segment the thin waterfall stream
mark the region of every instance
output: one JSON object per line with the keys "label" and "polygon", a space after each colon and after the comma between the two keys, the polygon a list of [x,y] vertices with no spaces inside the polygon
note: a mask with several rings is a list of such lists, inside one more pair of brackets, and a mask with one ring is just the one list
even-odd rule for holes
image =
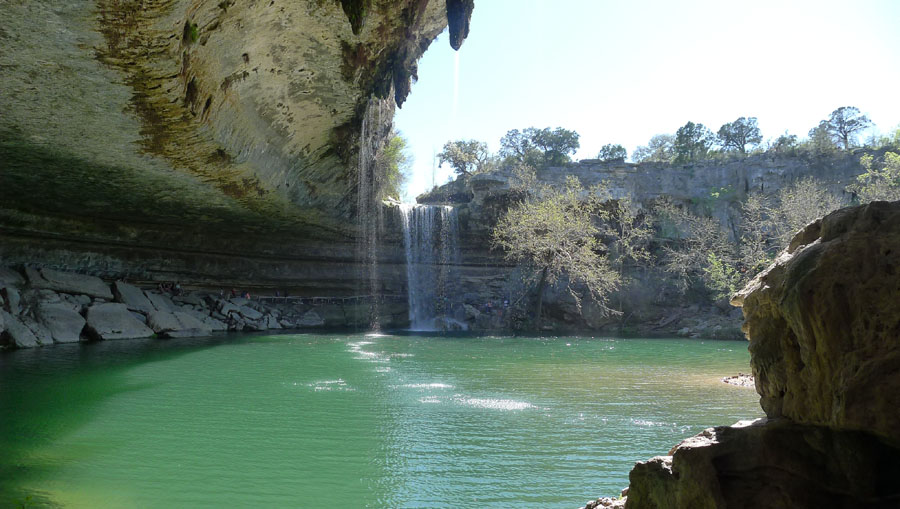
{"label": "thin waterfall stream", "polygon": [[451,206],[401,204],[399,208],[403,230],[403,237],[406,259],[408,285],[407,286],[410,326],[412,330],[431,330],[462,329],[466,327],[454,318],[455,305],[454,290],[457,286],[459,257],[459,228],[457,211]]}

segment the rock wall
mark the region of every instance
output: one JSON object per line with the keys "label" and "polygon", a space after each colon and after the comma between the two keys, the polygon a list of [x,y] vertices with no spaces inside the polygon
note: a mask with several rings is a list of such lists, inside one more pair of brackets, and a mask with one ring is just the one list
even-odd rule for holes
{"label": "rock wall", "polygon": [[[862,170],[859,159],[864,150],[825,157],[761,154],[739,159],[682,164],[605,162],[586,160],[563,167],[553,167],[537,171],[538,183],[562,186],[567,175],[577,176],[585,186],[605,183],[614,198],[627,197],[645,209],[663,196],[700,213],[718,218],[728,231],[735,232],[739,224],[742,200],[753,191],[773,194],[803,177],[815,176],[839,197]],[[579,311],[568,292],[550,288],[545,295],[547,326],[558,330],[575,329],[607,330],[645,334],[663,334],[740,339],[739,311],[727,309],[727,303],[717,306],[660,288],[658,272],[636,270],[629,274],[633,282],[610,296],[612,304],[624,312],[620,317],[604,315],[598,306],[589,304]],[[451,204],[457,207],[460,220],[461,274],[463,304],[479,307],[486,302],[502,303],[521,296],[520,275],[502,259],[502,253],[489,250],[492,227],[514,200],[513,177],[505,171],[494,171],[456,180],[417,198],[420,203]],[[508,327],[509,320],[487,320],[479,316],[477,320],[468,320],[474,328]]]}
{"label": "rock wall", "polygon": [[666,455],[638,463],[631,473],[625,508],[689,507],[694,508],[788,508],[841,507],[883,508],[900,506],[900,473],[895,460],[900,451],[900,418],[898,392],[900,385],[900,317],[897,297],[900,292],[900,275],[896,270],[900,245],[900,202],[875,202],[868,205],[841,209],[801,230],[772,266],[757,276],[732,302],[743,307],[754,378],[767,419],[725,427],[713,428],[683,442]]}
{"label": "rock wall", "polygon": [[[367,284],[353,257],[359,201],[359,141],[367,104],[374,96],[391,109],[402,104],[417,73],[416,61],[452,19],[455,48],[465,39],[473,2],[334,0],[251,1],[179,0],[161,2],[109,1],[14,0],[0,4],[0,194],[0,264],[31,265],[89,272],[106,277],[131,277],[142,281],[181,280],[209,286],[258,286],[262,288],[290,288],[308,295],[348,296]],[[386,268],[395,262],[394,253],[380,255]]]}

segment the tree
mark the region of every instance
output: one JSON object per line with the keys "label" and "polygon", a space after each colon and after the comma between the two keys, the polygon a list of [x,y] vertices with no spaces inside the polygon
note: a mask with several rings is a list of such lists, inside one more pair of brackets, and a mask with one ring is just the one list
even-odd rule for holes
{"label": "tree", "polygon": [[603,146],[598,154],[597,158],[604,162],[619,161],[624,161],[627,157],[627,151],[621,144],[607,144]]}
{"label": "tree", "polygon": [[786,132],[775,139],[770,148],[773,151],[778,154],[787,153],[793,150],[797,144],[797,136],[789,134]]}
{"label": "tree", "polygon": [[409,154],[407,149],[408,145],[406,140],[401,133],[395,131],[382,151],[379,157],[378,163],[383,169],[385,177],[382,189],[383,198],[389,198],[400,199],[402,189],[406,182],[411,171],[413,160]]}
{"label": "tree", "polygon": [[516,129],[508,131],[501,140],[501,156],[514,159],[520,162],[536,168],[543,168],[556,165],[562,165],[570,161],[570,154],[574,154],[580,146],[578,133],[558,127],[552,130],[548,128],[539,129],[532,127],[520,131]]}
{"label": "tree", "polygon": [[820,155],[826,155],[835,152],[838,148],[835,144],[829,131],[830,127],[828,121],[822,120],[818,126],[810,130],[808,134],[809,138],[806,144],[813,153]]}
{"label": "tree", "polygon": [[856,194],[862,204],[874,201],[893,201],[900,200],[900,154],[893,152],[885,152],[883,163],[876,165],[874,158],[870,154],[865,155],[860,159],[860,163],[866,171],[857,177],[857,182],[847,188]]}
{"label": "tree", "polygon": [[438,155],[440,166],[447,162],[458,176],[469,175],[483,170],[485,164],[490,158],[487,144],[476,140],[459,140],[446,142],[442,150]]}
{"label": "tree", "polygon": [[564,190],[543,185],[537,192],[528,194],[523,201],[513,206],[502,216],[493,230],[492,246],[504,250],[506,259],[523,265],[532,274],[531,281],[537,279],[534,319],[537,325],[541,319],[544,288],[567,275],[567,288],[579,308],[583,296],[575,289],[575,285],[583,285],[600,307],[608,311],[605,305],[607,295],[619,285],[619,275],[610,268],[604,245],[597,240],[599,230],[593,220],[608,217],[600,205],[608,195],[603,188],[584,189],[576,177],[568,176]]}
{"label": "tree", "polygon": [[674,144],[674,149],[677,161],[684,162],[695,161],[705,156],[713,144],[714,136],[710,130],[700,123],[695,124],[689,121],[676,132]]}
{"label": "tree", "polygon": [[758,145],[762,140],[762,136],[757,124],[757,117],[741,117],[734,121],[723,125],[718,129],[717,137],[719,142],[725,150],[737,150],[742,154],[746,154],[746,145]]}
{"label": "tree", "polygon": [[730,267],[734,265],[734,247],[720,223],[716,219],[696,215],[664,198],[658,202],[654,209],[661,235],[671,237],[674,242],[663,247],[663,269],[673,278],[674,286],[684,294],[693,284],[699,283],[711,289],[720,288],[719,292],[724,293],[721,287],[733,284],[713,279],[727,275],[733,275],[732,271],[718,270],[713,265],[725,263]]}
{"label": "tree", "polygon": [[805,177],[778,191],[777,196],[777,208],[776,213],[777,229],[773,232],[778,242],[778,249],[785,247],[796,233],[814,220],[847,205],[844,200],[836,196],[827,189],[824,183],[813,177]]}
{"label": "tree", "polygon": [[632,156],[633,162],[659,162],[670,163],[674,158],[674,148],[675,136],[668,134],[660,134],[652,136],[647,146],[638,146]]}
{"label": "tree", "polygon": [[870,127],[873,123],[864,115],[862,115],[858,108],[845,106],[846,107],[840,107],[833,111],[826,122],[828,132],[838,141],[842,143],[845,150],[850,148],[851,144],[855,144],[856,133]]}

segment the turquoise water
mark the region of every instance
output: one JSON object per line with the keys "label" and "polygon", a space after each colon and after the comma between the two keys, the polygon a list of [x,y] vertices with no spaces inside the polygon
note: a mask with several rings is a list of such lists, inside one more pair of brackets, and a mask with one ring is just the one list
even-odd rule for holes
{"label": "turquoise water", "polygon": [[121,341],[11,352],[0,356],[0,506],[23,501],[27,506],[110,507],[477,507],[576,507],[592,497],[619,493],[634,462],[664,453],[680,440],[710,426],[761,416],[756,391],[721,384],[720,377],[750,370],[746,342],[633,339],[384,336],[303,334],[299,335],[233,336],[215,340]]}

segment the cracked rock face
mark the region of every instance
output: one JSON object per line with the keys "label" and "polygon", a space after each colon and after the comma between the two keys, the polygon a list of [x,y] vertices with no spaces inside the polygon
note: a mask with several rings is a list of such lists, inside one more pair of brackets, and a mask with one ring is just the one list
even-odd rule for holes
{"label": "cracked rock face", "polygon": [[371,96],[392,97],[401,105],[416,74],[416,61],[447,24],[447,4],[441,0],[289,0],[206,0],[65,2],[60,0],[13,0],[0,5],[0,154],[4,164],[0,194],[3,209],[103,219],[115,214],[118,222],[202,224],[221,229],[344,229],[355,208],[357,144],[364,106]]}
{"label": "cracked rock face", "polygon": [[782,253],[773,265],[754,279],[732,302],[743,306],[745,318],[744,329],[750,339],[751,363],[762,406],[769,417],[786,417],[796,422],[826,426],[837,429],[866,431],[900,443],[900,335],[900,203],[875,202],[864,206],[841,209],[810,225],[796,236],[788,250]]}

